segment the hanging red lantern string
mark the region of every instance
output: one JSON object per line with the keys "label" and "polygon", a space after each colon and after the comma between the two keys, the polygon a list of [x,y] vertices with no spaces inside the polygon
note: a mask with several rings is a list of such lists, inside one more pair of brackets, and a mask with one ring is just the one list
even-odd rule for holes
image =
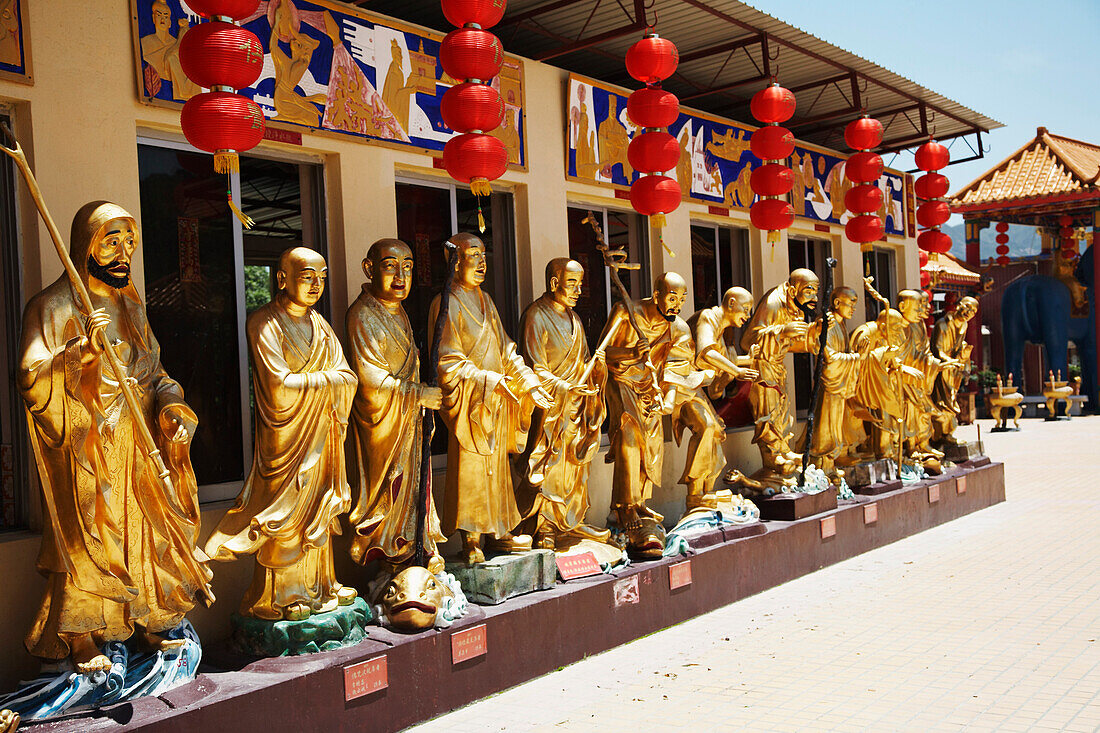
{"label": "hanging red lantern string", "polygon": [[750,103],[750,112],[763,125],[750,137],[750,147],[754,155],[763,161],[763,165],[753,170],[750,179],[750,188],[758,198],[750,205],[750,220],[753,226],[762,231],[767,231],[766,241],[772,245],[772,256],[774,256],[774,246],[780,239],[780,232],[793,224],[795,209],[785,198],[793,186],[794,177],[786,162],[794,147],[793,134],[781,125],[792,117],[796,108],[795,94],[772,80],[772,84],[756,93]]}
{"label": "hanging red lantern string", "polygon": [[1010,249],[1008,245],[1010,239],[1008,233],[1009,225],[1005,222],[998,222],[995,227],[997,233],[995,240],[997,244],[996,251],[998,256],[996,262],[1002,266],[1007,264],[1011,260],[1008,256]]}
{"label": "hanging red lantern string", "polygon": [[950,163],[950,154],[947,148],[931,139],[919,147],[915,154],[915,161],[918,168],[925,172],[914,184],[915,193],[922,202],[916,211],[917,224],[924,229],[918,237],[918,247],[929,252],[946,253],[950,251],[952,244],[951,238],[940,230],[941,226],[949,220],[951,213],[950,206],[945,198],[949,189],[949,179],[937,171]]}
{"label": "hanging red lantern string", "polygon": [[[265,124],[263,113],[253,101],[234,91],[254,84],[263,69],[263,50],[260,41],[253,33],[235,24],[255,12],[260,0],[193,0],[189,4],[192,10],[208,20],[190,29],[180,42],[179,53],[181,67],[188,78],[208,91],[194,96],[186,102],[181,113],[181,126],[187,139],[194,147],[214,154],[214,171],[228,175],[239,171],[239,153],[255,147],[263,139]],[[232,201],[231,178],[226,191],[228,208],[246,229],[255,223]]]}
{"label": "hanging red lantern string", "polygon": [[846,125],[844,136],[848,146],[858,151],[845,162],[845,176],[853,185],[845,195],[845,207],[851,215],[845,225],[845,236],[851,241],[858,243],[862,252],[870,252],[873,248],[873,242],[880,240],[885,232],[884,222],[875,212],[879,211],[884,201],[884,193],[877,183],[885,169],[881,156],[871,151],[882,143],[883,125],[877,120],[865,115]]}
{"label": "hanging red lantern string", "polygon": [[661,231],[667,224],[666,215],[678,207],[682,198],[682,183],[663,174],[675,168],[680,158],[680,144],[665,129],[679,117],[679,103],[675,95],[661,88],[661,83],[675,72],[679,59],[678,49],[672,42],[651,32],[627,50],[625,62],[629,75],[647,86],[631,93],[627,102],[628,117],[642,130],[633,136],[628,148],[628,163],[642,175],[631,183],[630,200],[635,211],[650,218],[651,225],[658,230],[659,241],[671,257],[675,255],[664,241]]}
{"label": "hanging red lantern string", "polygon": [[442,0],[442,9],[447,20],[458,28],[445,36],[440,46],[439,59],[445,73],[463,82],[448,89],[441,100],[441,113],[445,125],[459,134],[447,141],[443,154],[443,166],[455,180],[469,185],[477,200],[479,231],[484,232],[486,227],[480,197],[492,195],[491,182],[504,174],[507,168],[507,150],[500,140],[488,134],[500,126],[504,116],[504,104],[499,92],[492,87],[492,80],[500,73],[504,59],[503,48],[498,38],[486,29],[498,24],[505,12],[506,0]]}
{"label": "hanging red lantern string", "polygon": [[1067,214],[1063,214],[1058,218],[1060,243],[1062,255],[1063,259],[1070,260],[1075,258],[1078,253],[1078,247],[1073,226],[1074,221],[1073,217]]}

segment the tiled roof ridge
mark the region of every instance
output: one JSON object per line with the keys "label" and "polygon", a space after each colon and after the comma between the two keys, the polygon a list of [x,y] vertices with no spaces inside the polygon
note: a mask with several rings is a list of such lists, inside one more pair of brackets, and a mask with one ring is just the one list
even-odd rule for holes
{"label": "tiled roof ridge", "polygon": [[1089,148],[1096,153],[1100,159],[1100,147],[1089,143],[1062,136],[1052,135],[1043,128],[1040,128],[1042,141],[1054,152],[1059,161],[1069,169],[1083,184],[1094,184],[1100,177],[1100,163],[1097,163],[1097,169],[1095,173],[1090,173],[1080,167],[1064,149],[1060,141],[1064,141]]}

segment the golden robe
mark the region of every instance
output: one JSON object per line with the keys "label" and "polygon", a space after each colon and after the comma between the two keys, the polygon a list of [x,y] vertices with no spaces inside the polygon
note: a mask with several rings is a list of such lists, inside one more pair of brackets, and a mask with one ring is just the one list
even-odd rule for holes
{"label": "golden robe", "polygon": [[[694,339],[698,364],[705,364],[704,357],[709,351],[714,350],[731,362],[736,364],[738,355],[733,345],[726,343],[721,327],[722,309],[720,305],[698,311],[687,320],[690,331],[690,336]],[[731,375],[723,371],[717,371],[713,380],[706,388],[707,393],[713,400],[723,396],[727,387],[734,379]]]}
{"label": "golden robe", "polygon": [[[956,367],[943,367],[935,375],[931,395],[932,400],[936,408],[936,413],[933,417],[933,428],[937,439],[951,436],[957,427],[957,417],[958,409],[957,394],[962,382],[964,369]],[[932,355],[942,360],[954,359],[965,363],[969,360],[972,347],[964,341],[969,323],[949,316],[937,320],[933,328],[931,344]]]}
{"label": "golden robe", "polygon": [[[859,381],[861,356],[849,350],[849,339],[844,322],[830,314],[821,384],[818,400],[818,412],[811,451],[811,457],[824,456],[833,461],[857,445],[851,443],[854,435],[847,417],[849,400],[855,396]],[[805,446],[804,434],[799,444]]]}
{"label": "golden robe", "polygon": [[[572,309],[563,314],[557,311],[548,295],[544,295],[526,308],[521,321],[521,349],[526,361],[539,379],[543,388],[554,400],[554,406],[547,411],[536,407],[524,469],[524,495],[535,494],[533,511],[539,518],[539,525],[549,524],[557,534],[568,532],[582,523],[589,508],[587,485],[589,466],[599,448],[601,428],[606,412],[601,394],[586,396],[570,393],[570,388],[579,382],[590,357],[582,322]],[[607,377],[603,363],[597,363],[585,384],[600,391]]]}
{"label": "golden robe", "polygon": [[256,553],[256,567],[251,586],[242,600],[241,615],[272,620],[283,618],[285,607],[301,602],[316,612],[334,609],[340,584],[335,581],[330,535],[341,533],[339,515],[349,510],[351,501],[345,466],[344,440],[357,381],[329,324],[311,308],[312,341],[306,345],[291,330],[290,319],[275,301],[254,311],[246,321],[254,387],[256,432],[252,468],[234,507],[227,513],[207,543],[206,551],[215,560],[228,560],[238,556]]}
{"label": "golden robe", "polygon": [[684,429],[690,431],[685,467],[679,482],[690,487],[696,482],[703,481],[703,493],[710,493],[727,462],[722,448],[725,437],[725,425],[704,393],[706,374],[697,367],[696,346],[687,323],[677,316],[670,329],[672,344],[663,377],[665,384],[676,386],[677,397],[671,417],[674,436],[677,445],[681,445]]}
{"label": "golden robe", "polygon": [[889,373],[883,360],[886,349],[891,345],[897,346],[879,322],[871,321],[858,327],[851,336],[850,347],[863,357],[855,393],[849,401],[852,419],[847,421],[849,440],[855,442],[862,439],[862,420],[871,425],[872,448],[877,458],[891,457],[889,446],[897,432],[897,427],[904,414],[904,401],[899,390],[898,380],[903,378],[901,373]]}
{"label": "golden robe", "polygon": [[[522,452],[525,446],[533,405],[527,393],[539,383],[518,353],[515,344],[505,332],[493,302],[480,288],[468,289],[456,284],[451,288],[447,320],[443,327],[438,373],[443,395],[441,416],[450,433],[443,511],[443,533],[451,536],[456,530],[502,537],[510,533],[521,521],[515,497],[509,463],[509,454]],[[439,306],[438,295],[430,308],[429,323],[434,325]],[[519,401],[511,399],[496,388],[504,381]]]}
{"label": "golden robe", "polygon": [[[85,367],[80,362],[85,313],[65,274],[29,301],[23,315],[18,378],[43,494],[43,539],[36,567],[49,580],[40,608],[24,643],[33,655],[53,660],[68,657],[71,637],[95,631],[107,640],[127,640],[137,623],[154,633],[173,629],[194,606],[196,593],[210,596],[208,558],[196,546],[199,524],[196,481],[189,458],[189,444],[171,442],[163,431],[176,432],[165,411],[175,407],[192,436],[198,419],[184,402],[181,386],[167,376],[143,306],[132,284],[122,290],[122,310],[111,312],[112,324],[107,331],[124,341],[118,353],[143,407],[143,415],[132,415],[105,356]],[[101,227],[113,218],[133,218],[114,203],[94,202],[80,209],[74,220],[70,241],[72,258],[85,282],[90,241]],[[135,437],[134,419],[147,422],[170,472],[175,494],[168,495]]]}
{"label": "golden robe", "polygon": [[[635,312],[637,323],[649,342],[651,348],[648,358],[641,361],[609,360],[608,371],[610,375],[605,394],[610,416],[610,453],[614,465],[611,509],[644,506],[652,494],[652,487],[661,483],[664,439],[661,414],[656,410],[662,395],[660,382],[671,346],[670,325],[662,316],[650,323],[641,307]],[[632,348],[638,343],[637,334],[629,323],[623,302],[615,302],[604,330],[604,335],[614,328],[615,333],[608,346]]]}
{"label": "golden robe", "polygon": [[[350,430],[355,459],[352,483],[357,489],[357,497],[349,519],[355,530],[351,553],[358,563],[383,556],[392,562],[409,558],[414,549],[423,439],[423,422],[420,400],[425,386],[420,381],[419,355],[408,319],[402,308],[394,315],[364,287],[363,291],[350,307],[346,316],[346,330],[352,365],[358,377],[358,386],[353,403]],[[435,554],[437,543],[446,540],[439,530],[439,521],[429,491],[427,502],[427,528],[424,535],[426,553]]]}
{"label": "golden robe", "polygon": [[908,323],[900,357],[902,364],[918,370],[925,376],[921,379],[907,378],[903,380],[906,405],[906,439],[914,447],[925,447],[932,435],[932,415],[936,411],[930,395],[933,383],[939,372],[939,360],[932,355],[926,324],[923,320],[915,323]]}

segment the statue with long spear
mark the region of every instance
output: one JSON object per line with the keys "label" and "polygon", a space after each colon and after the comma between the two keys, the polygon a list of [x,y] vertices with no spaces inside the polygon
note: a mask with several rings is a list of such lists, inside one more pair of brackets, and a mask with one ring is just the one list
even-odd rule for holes
{"label": "statue with long spear", "polygon": [[[818,350],[815,362],[810,400],[810,408],[807,415],[805,446],[803,452],[798,484],[800,490],[805,487],[805,477],[812,448],[814,435],[817,422],[820,417],[821,405],[820,395],[826,359],[826,346],[829,328],[828,317],[828,302],[833,286],[833,270],[837,264],[836,258],[828,257],[825,261],[826,266],[824,276],[822,295],[818,298],[819,308],[819,325]],[[802,310],[808,323],[813,317],[812,309],[798,302],[798,307]]]}

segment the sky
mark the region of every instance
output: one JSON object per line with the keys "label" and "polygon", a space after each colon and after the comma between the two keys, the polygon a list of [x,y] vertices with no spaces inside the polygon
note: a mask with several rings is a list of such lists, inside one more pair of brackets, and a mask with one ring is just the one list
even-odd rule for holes
{"label": "sky", "polygon": [[[985,158],[945,168],[953,194],[1034,138],[1038,126],[1046,126],[1051,133],[1100,144],[1100,96],[1095,89],[1095,77],[1100,65],[1100,0],[895,0],[891,2],[870,2],[866,0],[745,0],[749,5],[881,66],[1005,125],[984,137]],[[962,158],[972,155],[962,140],[949,143],[953,157]],[[888,166],[910,170],[910,159],[886,157]]]}

